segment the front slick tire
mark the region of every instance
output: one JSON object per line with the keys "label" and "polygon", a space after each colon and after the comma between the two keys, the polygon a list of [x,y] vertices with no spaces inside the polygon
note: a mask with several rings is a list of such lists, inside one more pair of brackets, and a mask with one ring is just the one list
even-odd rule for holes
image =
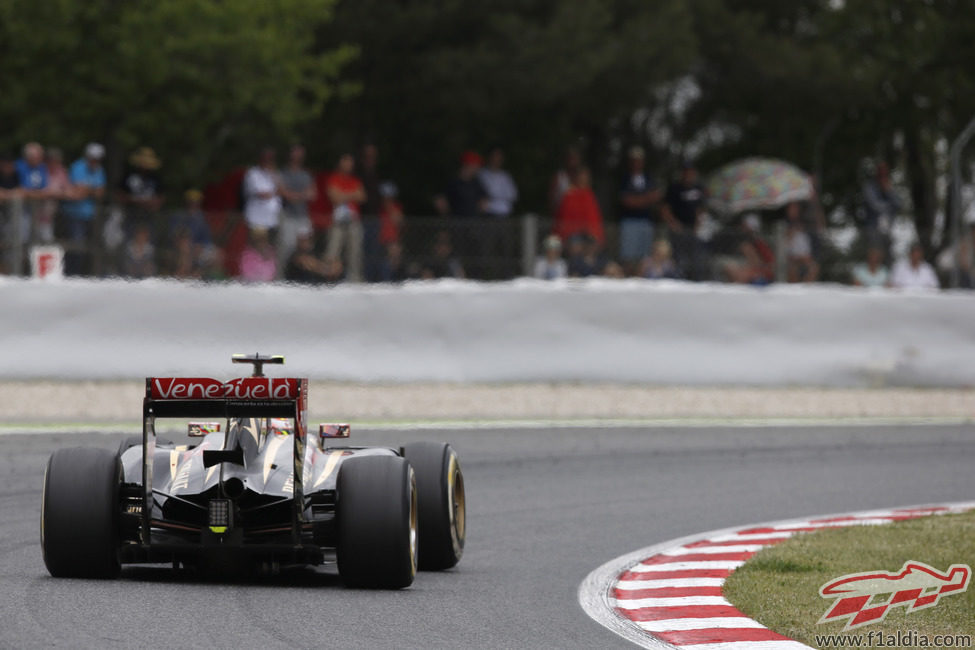
{"label": "front slick tire", "polygon": [[45,564],[50,574],[55,577],[98,578],[115,578],[120,574],[118,519],[118,498],[121,479],[121,467],[117,455],[109,450],[90,448],[71,448],[56,450],[50,457],[45,476],[41,520],[41,542]]}
{"label": "front slick tire", "polygon": [[339,573],[346,585],[354,587],[397,589],[408,587],[414,581],[417,565],[417,493],[413,470],[405,459],[394,456],[364,456],[350,458],[341,464],[337,481],[337,519],[338,533],[337,556]]}
{"label": "front slick tire", "polygon": [[404,456],[415,469],[419,502],[419,528],[421,532],[419,565],[422,570],[444,570],[457,565],[463,553],[466,534],[466,508],[463,476],[456,452],[447,443],[433,442],[418,442],[405,445],[403,449]]}

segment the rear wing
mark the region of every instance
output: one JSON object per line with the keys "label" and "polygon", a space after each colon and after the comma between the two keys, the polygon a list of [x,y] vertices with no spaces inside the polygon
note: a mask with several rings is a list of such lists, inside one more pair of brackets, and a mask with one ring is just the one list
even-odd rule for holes
{"label": "rear wing", "polygon": [[296,404],[307,396],[307,380],[294,378],[247,377],[234,379],[226,382],[211,378],[170,378],[147,378],[144,409],[151,409],[156,417],[295,417]]}
{"label": "rear wing", "polygon": [[[273,417],[294,419],[294,457],[293,461],[294,511],[293,534],[297,543],[304,518],[303,463],[306,440],[308,382],[306,378],[275,378],[261,376],[234,379],[226,382],[211,378],[150,377],[146,379],[146,390],[143,408],[143,476],[144,498],[142,529],[143,544],[149,545],[153,505],[152,470],[155,447],[155,419],[160,417],[169,418],[198,418]],[[225,448],[237,442],[225,438]]]}

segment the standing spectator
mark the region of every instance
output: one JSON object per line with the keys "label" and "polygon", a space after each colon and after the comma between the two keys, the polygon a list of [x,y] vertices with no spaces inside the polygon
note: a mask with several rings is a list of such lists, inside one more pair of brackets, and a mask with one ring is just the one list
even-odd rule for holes
{"label": "standing spectator", "polygon": [[619,196],[620,208],[620,259],[628,272],[633,272],[637,263],[649,253],[654,237],[654,218],[653,211],[660,198],[660,193],[653,180],[645,170],[645,152],[641,146],[632,146],[628,153],[628,169],[622,183]]}
{"label": "standing spectator", "polygon": [[356,172],[362,184],[365,195],[365,199],[360,207],[363,226],[363,262],[366,279],[371,282],[379,279],[381,261],[383,256],[379,217],[382,206],[381,181],[378,168],[379,151],[377,147],[371,143],[363,146],[356,162]]}
{"label": "standing spectator", "polygon": [[[442,216],[449,216],[457,219],[452,225],[452,238],[461,257],[467,260],[477,255],[480,249],[478,238],[478,223],[469,221],[481,216],[486,206],[487,194],[478,175],[483,162],[482,157],[476,151],[467,150],[461,156],[461,164],[457,174],[448,181],[444,194],[435,198],[435,207]],[[480,259],[472,263],[474,277],[481,277]]]}
{"label": "standing spectator", "polygon": [[870,160],[865,160],[861,167],[863,178],[861,189],[865,234],[868,241],[880,241],[885,249],[889,252],[890,242],[890,233],[893,221],[902,209],[902,205],[900,199],[892,186],[888,165],[883,160],[876,163]]}
{"label": "standing spectator", "polygon": [[163,202],[163,189],[159,173],[161,162],[152,148],[143,146],[138,148],[129,156],[128,165],[118,188],[118,200],[125,212],[126,230],[132,234],[142,225],[149,225],[152,239],[157,239],[163,235],[165,225],[160,222],[160,212]]}
{"label": "standing spectator", "polygon": [[325,258],[341,260],[344,250],[346,278],[352,282],[361,282],[363,278],[362,249],[363,243],[363,233],[359,206],[367,199],[362,183],[354,174],[354,159],[351,154],[346,153],[340,157],[336,168],[327,181],[327,195],[333,207],[332,218],[333,222],[329,234]]}
{"label": "standing spectator", "polygon": [[398,282],[406,279],[406,270],[401,239],[401,232],[404,220],[403,207],[397,200],[398,189],[394,183],[386,181],[380,184],[381,205],[379,211],[379,232],[380,256],[375,280],[383,282]]}
{"label": "standing spectator", "polygon": [[90,227],[96,212],[96,201],[100,201],[104,195],[106,180],[105,173],[101,163],[105,152],[104,147],[98,143],[89,143],[85,148],[84,157],[72,163],[69,169],[69,178],[73,187],[72,193],[74,200],[67,201],[64,206],[64,213],[68,221],[68,230],[73,248],[65,254],[65,272],[69,275],[79,275],[86,272],[89,255],[88,247],[90,234]]}
{"label": "standing spectator", "polygon": [[46,164],[48,171],[48,183],[47,192],[48,198],[45,202],[37,223],[37,237],[40,242],[45,243],[53,242],[55,237],[54,226],[55,220],[58,214],[61,201],[71,197],[71,185],[68,172],[63,163],[63,154],[60,149],[52,147],[47,149]]}
{"label": "standing spectator", "polygon": [[579,169],[583,167],[582,156],[578,148],[574,146],[569,146],[566,151],[562,168],[558,169],[553,176],[549,188],[549,204],[550,214],[554,215],[557,213],[563,197],[572,185],[572,181]]}
{"label": "standing spectator", "polygon": [[379,241],[383,248],[393,243],[399,243],[404,219],[404,215],[402,206],[397,199],[398,195],[398,188],[393,182],[384,182],[380,186],[381,201],[379,211]]}
{"label": "standing spectator", "polygon": [[[513,235],[510,220],[514,204],[518,197],[518,189],[510,174],[503,168],[504,154],[500,147],[493,147],[488,154],[487,165],[479,170],[478,176],[485,193],[484,214],[488,219],[479,239],[481,245],[479,253],[482,259],[494,258],[506,263],[513,257],[514,251]],[[497,279],[509,273],[498,273],[495,265],[495,272],[489,275]]]}
{"label": "standing spectator", "polygon": [[855,265],[852,270],[852,281],[854,285],[866,287],[885,287],[889,286],[890,280],[890,275],[887,267],[883,264],[884,252],[881,247],[875,245],[868,248],[866,256],[866,261]]}
{"label": "standing spectator", "polygon": [[679,279],[681,275],[673,258],[671,244],[665,239],[659,239],[653,243],[651,254],[641,262],[639,273],[641,277],[649,279]]}
{"label": "standing spectator", "polygon": [[43,199],[47,198],[48,176],[48,171],[44,161],[44,149],[38,142],[30,142],[23,147],[22,156],[15,164],[21,196],[24,200],[20,220],[14,223],[20,226],[19,237],[15,235],[15,241],[17,245],[23,245],[31,241],[39,241],[40,222],[43,218],[45,205]]}
{"label": "standing spectator", "polygon": [[243,184],[245,203],[244,217],[248,228],[252,230],[263,230],[264,238],[270,243],[279,224],[282,203],[279,193],[279,180],[276,168],[276,155],[273,148],[267,147],[261,151],[258,164],[248,169],[245,175]]}
{"label": "standing spectator", "polygon": [[308,207],[309,203],[317,198],[317,191],[313,178],[304,166],[306,149],[298,143],[291,147],[287,166],[280,174],[280,191],[283,198],[283,208],[281,215],[277,244],[279,267],[283,267],[295,249],[298,238],[311,233],[312,229]]}
{"label": "standing spectator", "polygon": [[584,234],[592,238],[601,247],[605,241],[602,214],[595,196],[590,186],[590,176],[587,168],[583,167],[576,170],[569,189],[563,196],[555,217],[554,231],[564,242],[577,235]]}
{"label": "standing spectator", "polygon": [[483,161],[482,157],[476,151],[464,151],[461,157],[461,165],[456,175],[448,181],[444,196],[437,197],[436,204],[439,212],[445,216],[449,215],[453,217],[472,218],[480,216],[486,208],[487,194],[479,176]]}
{"label": "standing spectator", "polygon": [[140,279],[154,276],[156,272],[155,249],[151,240],[151,229],[149,223],[143,222],[136,225],[132,235],[123,252],[121,265],[123,273],[126,277]]}
{"label": "standing spectator", "polygon": [[940,288],[939,282],[936,273],[930,264],[924,260],[923,248],[920,243],[915,242],[910,248],[908,258],[900,260],[893,268],[891,275],[891,286],[896,288],[907,289],[934,290]]}
{"label": "standing spectator", "polygon": [[503,169],[504,161],[504,153],[500,147],[495,147],[489,152],[487,165],[479,170],[478,175],[485,192],[484,214],[494,217],[509,217],[512,213],[514,204],[518,197],[518,189],[510,174]]}
{"label": "standing spectator", "polygon": [[698,235],[704,208],[706,195],[703,186],[699,183],[697,168],[691,163],[686,161],[682,164],[679,178],[668,185],[664,201],[661,205],[661,215],[668,228],[676,259],[684,277],[693,280],[703,280],[705,262],[704,247]]}
{"label": "standing spectator", "polygon": [[253,228],[249,234],[249,244],[242,252],[239,260],[240,278],[243,282],[252,283],[264,283],[273,281],[277,275],[277,260],[275,251],[267,231],[259,228]]}
{"label": "standing spectator", "polygon": [[30,198],[41,197],[48,185],[48,170],[44,160],[44,149],[38,142],[30,142],[23,147],[23,157],[17,160],[15,164],[19,186],[24,190],[24,196]]}
{"label": "standing spectator", "polygon": [[564,278],[568,276],[568,269],[566,261],[562,257],[562,242],[558,235],[552,234],[545,238],[543,245],[544,249],[544,255],[537,258],[534,269],[534,277],[539,279],[550,280]]}

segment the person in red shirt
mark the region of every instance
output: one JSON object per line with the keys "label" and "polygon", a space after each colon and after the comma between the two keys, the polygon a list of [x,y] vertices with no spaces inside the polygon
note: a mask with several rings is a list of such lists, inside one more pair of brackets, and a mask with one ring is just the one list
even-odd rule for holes
{"label": "person in red shirt", "polygon": [[604,245],[605,239],[602,214],[593,191],[590,186],[590,175],[587,168],[583,167],[575,171],[568,189],[563,195],[555,216],[555,233],[565,242],[575,235],[584,234],[588,235],[596,241],[600,247]]}
{"label": "person in red shirt", "polygon": [[379,187],[379,191],[381,199],[379,210],[379,242],[384,248],[390,244],[400,242],[400,232],[403,224],[404,216],[403,208],[397,199],[398,189],[393,182],[382,182]]}
{"label": "person in red shirt", "polygon": [[342,259],[343,250],[347,281],[361,282],[363,278],[362,249],[363,245],[363,230],[360,215],[360,206],[367,198],[362,182],[354,174],[354,157],[347,152],[340,157],[335,170],[329,177],[326,184],[326,192],[333,207],[332,219],[325,256],[326,259]]}

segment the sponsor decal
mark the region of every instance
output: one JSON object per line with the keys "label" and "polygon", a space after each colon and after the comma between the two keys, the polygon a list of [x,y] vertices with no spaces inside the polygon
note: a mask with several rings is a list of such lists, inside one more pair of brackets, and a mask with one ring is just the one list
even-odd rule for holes
{"label": "sponsor decal", "polygon": [[292,400],[298,398],[298,380],[290,378],[248,377],[224,382],[211,378],[151,378],[149,384],[149,397],[153,399],[168,400],[195,399],[200,400],[215,399],[239,400],[248,402],[261,401]]}
{"label": "sponsor decal", "polygon": [[937,605],[943,596],[965,593],[969,585],[972,570],[968,565],[953,564],[943,573],[926,564],[916,561],[907,561],[898,572],[874,571],[841,576],[823,585],[819,591],[821,598],[837,599],[817,623],[821,624],[846,619],[845,630],[881,622],[893,607],[905,606],[908,613]]}

